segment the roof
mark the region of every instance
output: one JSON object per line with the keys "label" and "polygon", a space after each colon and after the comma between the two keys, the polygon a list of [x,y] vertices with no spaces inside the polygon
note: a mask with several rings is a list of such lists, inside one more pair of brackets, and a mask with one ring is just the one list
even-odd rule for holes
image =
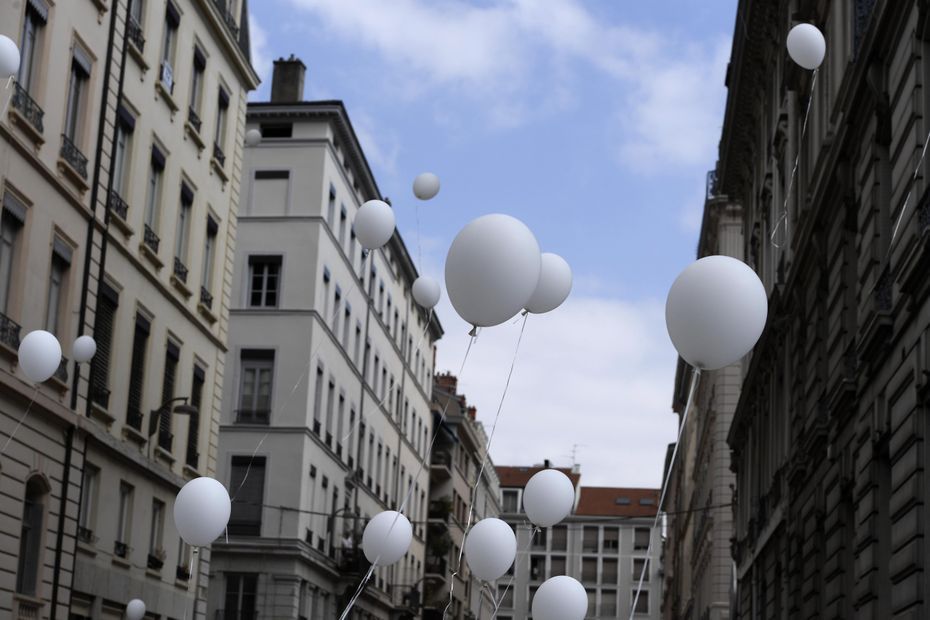
{"label": "roof", "polygon": [[[496,468],[500,482],[500,487],[525,487],[531,477],[540,471],[547,468],[541,465],[532,467],[520,466],[497,466]],[[568,476],[576,489],[579,485],[580,477],[580,473],[573,473],[571,468],[550,468],[560,471]]]}
{"label": "roof", "polygon": [[651,517],[656,515],[660,493],[659,489],[605,487],[581,487],[580,492],[580,498],[574,514],[579,515],[594,516]]}

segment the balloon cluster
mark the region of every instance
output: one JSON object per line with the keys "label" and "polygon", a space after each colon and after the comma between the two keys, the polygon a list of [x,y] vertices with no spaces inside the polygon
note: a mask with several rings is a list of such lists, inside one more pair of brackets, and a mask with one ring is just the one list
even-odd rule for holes
{"label": "balloon cluster", "polygon": [[[21,341],[18,350],[18,356],[19,368],[27,378],[36,383],[41,383],[52,377],[58,369],[62,361],[62,350],[58,339],[52,334],[43,330],[36,330],[28,333]],[[83,335],[75,340],[72,347],[72,355],[74,360],[79,363],[89,362],[95,356],[97,344],[91,336]]]}

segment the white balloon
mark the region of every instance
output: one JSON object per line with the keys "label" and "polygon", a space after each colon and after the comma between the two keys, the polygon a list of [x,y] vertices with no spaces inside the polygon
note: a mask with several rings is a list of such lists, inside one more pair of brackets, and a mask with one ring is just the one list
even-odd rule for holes
{"label": "white balloon", "polygon": [[0,35],[0,79],[7,80],[11,77],[17,75],[19,70],[21,60],[19,48],[8,36]]}
{"label": "white balloon", "polygon": [[142,620],[146,611],[145,603],[139,599],[133,599],[126,605],[125,616],[126,620]]}
{"label": "white balloon", "polygon": [[560,522],[570,514],[574,505],[575,493],[574,487],[570,479],[562,472],[555,469],[544,469],[533,475],[526,485],[523,494],[523,506],[529,520],[538,527],[549,527]]}
{"label": "white balloon", "polygon": [[176,498],[173,512],[176,527],[182,539],[192,546],[207,546],[223,533],[229,521],[231,509],[231,502],[226,486],[211,477],[199,477],[190,481],[183,486]]}
{"label": "white balloon", "polygon": [[588,601],[585,589],[577,580],[563,575],[550,578],[540,585],[532,600],[532,615],[535,620],[584,620],[587,611]]}
{"label": "white balloon", "polygon": [[37,330],[29,333],[21,341],[18,351],[19,367],[28,378],[34,382],[41,383],[52,377],[61,364],[62,356],[61,346],[55,336],[45,330]]}
{"label": "white balloon", "polygon": [[404,515],[394,511],[383,511],[371,519],[365,528],[362,540],[362,547],[365,555],[369,562],[378,566],[385,566],[393,564],[400,560],[406,553],[410,546],[412,539],[412,528],[410,523]]}
{"label": "white balloon", "polygon": [[260,130],[254,128],[247,131],[245,135],[245,142],[247,146],[252,147],[256,146],[261,143],[262,137]]}
{"label": "white balloon", "polygon": [[680,356],[698,369],[713,370],[735,363],[751,350],[761,335],[766,323],[768,304],[765,288],[754,271],[740,260],[726,256],[708,256],[694,262],[681,272],[670,289],[666,305],[666,322],[669,335]]}
{"label": "white balloon", "polygon": [[387,243],[393,235],[395,227],[395,215],[391,206],[380,200],[369,200],[360,207],[356,215],[354,223],[356,235],[362,247],[371,250],[378,249]]}
{"label": "white balloon", "polygon": [[90,335],[82,335],[75,340],[72,347],[72,355],[75,361],[79,363],[89,362],[95,355],[97,347],[95,340]]}
{"label": "white balloon", "polygon": [[797,64],[806,69],[811,70],[817,69],[823,62],[826,50],[826,44],[822,32],[816,27],[810,24],[802,23],[793,27],[788,34],[786,43],[789,55]]}
{"label": "white balloon", "polygon": [[425,308],[430,309],[436,306],[440,299],[440,284],[434,279],[427,276],[419,276],[415,281],[412,287],[412,294],[416,303]]}
{"label": "white balloon", "polygon": [[542,253],[541,258],[541,269],[538,283],[534,292],[525,307],[528,312],[538,314],[547,313],[557,308],[567,299],[572,287],[572,271],[567,262],[561,257],[552,253]]}
{"label": "white balloon", "polygon": [[440,179],[436,174],[429,172],[425,172],[418,175],[414,180],[413,189],[414,194],[418,199],[426,201],[432,199],[439,193],[440,187]]}
{"label": "white balloon", "polygon": [[456,236],[448,252],[445,267],[446,288],[450,301],[457,312],[466,322],[478,327],[485,327],[500,324],[517,314],[526,304],[536,289],[541,268],[541,260],[538,242],[528,227],[517,219],[507,215],[492,214],[477,218],[464,227]]}
{"label": "white balloon", "polygon": [[493,581],[503,576],[514,562],[516,551],[516,540],[513,529],[505,522],[496,518],[485,518],[474,525],[467,534],[464,549],[466,560],[473,574],[480,579],[486,581]]}

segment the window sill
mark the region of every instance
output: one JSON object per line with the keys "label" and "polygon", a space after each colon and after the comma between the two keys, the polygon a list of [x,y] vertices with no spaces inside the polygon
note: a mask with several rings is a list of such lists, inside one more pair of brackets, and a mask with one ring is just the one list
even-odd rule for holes
{"label": "window sill", "polygon": [[190,589],[190,585],[189,581],[179,580],[181,579],[175,579],[175,586],[180,589],[186,591]]}
{"label": "window sill", "polygon": [[96,7],[98,12],[98,23],[102,23],[102,19],[108,8],[107,2],[104,0],[91,0]]}
{"label": "window sill", "polygon": [[131,568],[131,564],[125,559],[115,556],[111,558],[111,563],[115,565],[119,566],[128,570]]}
{"label": "window sill", "polygon": [[155,450],[155,455],[157,459],[162,461],[166,463],[169,467],[174,464],[176,460],[172,454],[161,447],[156,445]]}
{"label": "window sill", "polygon": [[92,557],[97,555],[97,552],[95,548],[88,544],[77,540],[76,548],[81,552]]}
{"label": "window sill", "polygon": [[194,468],[189,465],[185,464],[183,468],[183,472],[185,477],[189,480],[203,476],[203,474]]}
{"label": "window sill", "polygon": [[144,75],[150,67],[145,60],[142,52],[135,44],[130,41],[128,47],[128,51],[129,53],[140,67],[142,71],[142,79],[144,79]]}
{"label": "window sill", "polygon": [[139,244],[140,250],[143,255],[155,266],[156,270],[160,270],[165,265],[159,258],[155,252],[153,252],[144,242]]}
{"label": "window sill", "polygon": [[134,233],[128,222],[115,212],[116,211],[110,210],[110,216],[111,220],[127,239],[131,238]]}
{"label": "window sill", "polygon": [[109,414],[109,412],[98,404],[91,402],[90,417],[94,418],[102,423],[109,429],[115,421],[115,418]]}
{"label": "window sill", "polygon": [[16,108],[11,107],[9,111],[9,115],[12,122],[19,127],[34,144],[37,149],[43,145],[45,141],[43,135],[23,116],[19,112]]}
{"label": "window sill", "polygon": [[175,275],[172,275],[170,279],[173,286],[187,299],[191,298],[192,292],[182,280]]}
{"label": "window sill", "polygon": [[141,446],[147,442],[147,438],[144,437],[141,432],[132,427],[128,425],[124,425],[122,429],[122,433],[125,438]]}
{"label": "window sill", "polygon": [[63,159],[59,157],[57,164],[59,170],[76,188],[81,194],[85,193],[89,188],[87,181],[67,162]]}
{"label": "window sill", "polygon": [[59,393],[63,394],[67,392],[70,387],[67,381],[63,381],[58,377],[53,375],[48,381],[49,385],[55,388]]}
{"label": "window sill", "polygon": [[215,157],[211,157],[211,168],[222,181],[225,184],[228,180],[228,176],[223,167]]}
{"label": "window sill", "polygon": [[161,96],[162,99],[171,110],[172,115],[178,111],[179,107],[171,94],[162,82],[160,80],[155,83],[156,93]]}
{"label": "window sill", "polygon": [[149,577],[156,579],[160,581],[162,579],[162,575],[160,571],[156,571],[150,568],[146,568],[146,575]]}
{"label": "window sill", "polygon": [[206,145],[203,139],[200,134],[188,120],[185,124],[185,129],[186,133],[191,139],[195,144],[200,152],[202,152]]}
{"label": "window sill", "polygon": [[219,319],[212,311],[212,310],[202,303],[198,303],[197,309],[200,313],[209,323],[214,324]]}

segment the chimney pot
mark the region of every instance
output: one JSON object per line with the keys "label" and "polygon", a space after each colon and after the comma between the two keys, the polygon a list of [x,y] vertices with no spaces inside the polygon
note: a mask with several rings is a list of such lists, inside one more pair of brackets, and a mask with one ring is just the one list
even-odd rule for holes
{"label": "chimney pot", "polygon": [[306,70],[306,65],[292,53],[288,59],[280,58],[274,62],[274,66],[271,91],[271,103],[293,103],[302,101]]}

